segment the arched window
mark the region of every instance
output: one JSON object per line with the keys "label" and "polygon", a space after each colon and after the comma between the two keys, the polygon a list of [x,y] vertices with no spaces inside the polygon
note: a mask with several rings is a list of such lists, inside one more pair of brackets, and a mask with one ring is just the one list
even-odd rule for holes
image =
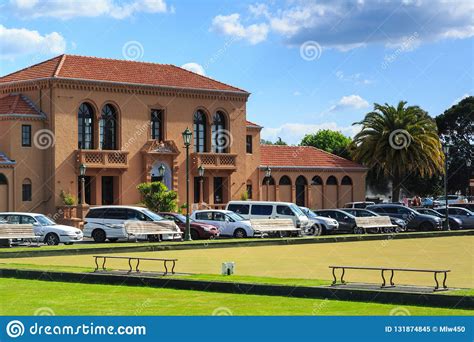
{"label": "arched window", "polygon": [[337,185],[338,183],[336,177],[332,176],[328,177],[328,178],[326,182],[326,185]]}
{"label": "arched window", "polygon": [[107,103],[102,109],[100,121],[100,148],[103,150],[116,150],[117,144],[116,138],[117,126],[117,113],[115,107]]}
{"label": "arched window", "polygon": [[0,173],[0,185],[8,185],[8,182],[6,176],[2,173]]}
{"label": "arched window", "polygon": [[78,149],[93,149],[93,136],[94,124],[93,126],[94,118],[94,113],[91,105],[87,103],[83,103],[79,106],[78,115]]}
{"label": "arched window", "polygon": [[160,141],[160,142],[164,140],[163,137],[163,110],[152,109],[151,114],[150,126],[151,128],[151,139],[152,139]]}
{"label": "arched window", "polygon": [[289,177],[285,175],[286,176],[282,176],[279,181],[279,185],[291,185],[291,181]]}
{"label": "arched window", "polygon": [[216,153],[225,153],[230,143],[230,136],[226,128],[225,115],[220,110],[214,114],[212,124],[212,132],[211,136],[212,146],[212,151]]}
{"label": "arched window", "polygon": [[194,115],[194,151],[197,152],[206,152],[207,148],[206,147],[206,117],[205,113],[201,110],[198,110]]}
{"label": "arched window", "polygon": [[296,190],[296,204],[299,206],[305,206],[306,204],[306,189],[307,181],[305,177],[300,175],[301,176],[298,176],[295,182]]}
{"label": "arched window", "polygon": [[23,180],[22,185],[22,201],[32,201],[32,184],[30,179],[27,178]]}
{"label": "arched window", "polygon": [[275,185],[275,181],[273,177],[270,177],[269,179],[266,177],[265,176],[262,182],[262,185],[267,185],[267,180],[269,180],[268,185]]}
{"label": "arched window", "polygon": [[312,183],[310,184],[315,185],[323,185],[323,182],[320,176],[314,176],[312,179]]}
{"label": "arched window", "polygon": [[344,176],[341,181],[341,185],[352,185],[352,179],[350,177],[346,176]]}

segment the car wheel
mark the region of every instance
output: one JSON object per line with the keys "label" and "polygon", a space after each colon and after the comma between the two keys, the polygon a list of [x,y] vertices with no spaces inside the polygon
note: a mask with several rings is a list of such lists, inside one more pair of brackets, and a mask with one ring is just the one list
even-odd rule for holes
{"label": "car wheel", "polygon": [[192,240],[196,240],[200,239],[199,233],[196,230],[192,229],[191,230],[191,238]]}
{"label": "car wheel", "polygon": [[353,230],[354,234],[364,234],[365,232],[365,230],[363,228],[355,226]]}
{"label": "car wheel", "polygon": [[459,224],[455,222],[450,222],[450,229],[455,230],[460,230]]}
{"label": "car wheel", "polygon": [[118,241],[118,238],[109,238],[108,240],[113,243]]}
{"label": "car wheel", "polygon": [[320,224],[316,224],[312,226],[311,229],[314,232],[310,235],[318,236],[321,236],[323,231],[323,229]]}
{"label": "car wheel", "polygon": [[247,234],[245,230],[241,228],[239,228],[235,230],[233,235],[235,239],[236,238],[246,238],[247,236]]}
{"label": "car wheel", "polygon": [[95,229],[92,233],[92,237],[96,243],[101,243],[105,242],[106,238],[106,234],[104,230],[100,229]]}
{"label": "car wheel", "polygon": [[424,222],[420,224],[420,227],[419,225],[421,231],[430,231],[435,230],[433,224],[429,222]]}
{"label": "car wheel", "polygon": [[60,241],[59,236],[57,234],[53,233],[48,233],[45,238],[45,243],[48,245],[58,245]]}
{"label": "car wheel", "polygon": [[394,229],[391,227],[384,227],[382,230],[383,233],[390,234],[394,232]]}
{"label": "car wheel", "polygon": [[149,242],[160,242],[161,240],[160,235],[148,235],[147,238]]}

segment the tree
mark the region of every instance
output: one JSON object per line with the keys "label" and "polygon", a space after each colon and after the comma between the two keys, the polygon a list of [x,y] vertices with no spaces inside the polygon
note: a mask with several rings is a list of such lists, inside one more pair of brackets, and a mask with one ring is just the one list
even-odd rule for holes
{"label": "tree", "polygon": [[469,169],[466,164],[466,160],[471,160],[474,156],[474,149],[473,145],[474,141],[474,96],[470,96],[460,101],[460,102],[448,109],[442,114],[436,117],[436,121],[441,139],[445,143],[451,146],[448,156],[448,192],[454,193],[460,190],[464,195],[468,187]]}
{"label": "tree", "polygon": [[362,125],[362,129],[355,137],[350,147],[351,153],[354,159],[388,178],[392,181],[392,201],[398,201],[401,187],[405,178],[410,175],[418,175],[422,177],[430,177],[443,172],[444,157],[435,122],[424,110],[417,106],[405,106],[407,102],[401,101],[395,106],[374,104],[374,111],[368,113],[362,121],[355,123]]}
{"label": "tree", "polygon": [[176,210],[177,202],[177,192],[170,190],[161,182],[152,182],[150,183],[142,183],[137,186],[138,190],[142,196],[142,202],[146,207],[152,211],[157,212],[172,212]]}
{"label": "tree", "polygon": [[268,145],[282,145],[286,146],[288,144],[284,141],[283,141],[281,137],[278,137],[277,141],[273,142],[269,140],[261,139],[261,144]]}
{"label": "tree", "polygon": [[351,142],[350,138],[345,136],[340,132],[327,129],[323,130],[320,130],[313,134],[309,134],[305,135],[300,144],[302,146],[312,146],[336,155],[340,156],[344,158],[350,159],[350,154],[348,150],[348,147]]}

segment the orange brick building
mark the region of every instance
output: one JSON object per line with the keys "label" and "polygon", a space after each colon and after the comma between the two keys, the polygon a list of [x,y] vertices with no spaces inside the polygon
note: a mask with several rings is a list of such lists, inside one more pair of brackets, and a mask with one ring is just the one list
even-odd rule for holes
{"label": "orange brick building", "polygon": [[[183,146],[182,132],[188,127],[193,133],[190,155],[191,174],[190,179],[191,199],[195,204],[201,199],[211,207],[222,207],[230,199],[240,199],[245,191],[254,199],[274,199],[293,202],[315,208],[342,206],[347,201],[364,199],[366,169],[355,163],[310,147],[274,146],[260,145],[260,126],[246,120],[246,104],[250,94],[240,89],[171,65],[68,55],[62,55],[0,78],[0,210],[40,212],[53,215],[62,204],[61,192],[70,193],[80,199],[79,165],[86,165],[85,201],[90,205],[113,204],[136,204],[141,201],[136,186],[144,181],[161,180],[170,188],[178,192],[180,205],[185,201],[185,150]],[[273,171],[267,187],[264,172],[268,165]],[[205,169],[201,194],[200,179],[197,170],[202,165]],[[163,177],[159,176],[160,169],[164,169]]]}

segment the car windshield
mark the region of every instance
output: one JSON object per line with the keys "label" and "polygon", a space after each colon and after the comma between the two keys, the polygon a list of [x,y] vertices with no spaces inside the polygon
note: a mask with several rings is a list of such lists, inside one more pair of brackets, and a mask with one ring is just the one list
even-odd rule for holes
{"label": "car windshield", "polygon": [[228,214],[227,212],[227,216],[231,218],[232,219],[237,222],[238,221],[243,221],[244,219],[243,217],[238,214],[237,214],[233,212],[229,212]]}
{"label": "car windshield", "polygon": [[424,214],[440,217],[444,217],[444,215],[442,215],[438,212],[434,210],[425,210],[421,212]]}
{"label": "car windshield", "polygon": [[293,204],[292,203],[289,207],[293,210],[293,212],[299,216],[306,216],[303,212],[297,205]]}
{"label": "car windshield", "polygon": [[156,221],[165,220],[161,216],[147,209],[146,209],[142,211],[142,212],[154,221]]}
{"label": "car windshield", "polygon": [[310,210],[308,209],[306,209],[302,211],[307,215],[305,216],[308,216],[310,218],[317,218],[318,216],[317,214]]}
{"label": "car windshield", "polygon": [[[175,216],[180,222],[185,223],[186,221],[186,216],[181,214],[176,214]],[[190,220],[189,218],[190,222],[194,221],[191,217]]]}
{"label": "car windshield", "polygon": [[38,215],[34,217],[42,226],[56,225],[56,223],[46,216],[42,215]]}

